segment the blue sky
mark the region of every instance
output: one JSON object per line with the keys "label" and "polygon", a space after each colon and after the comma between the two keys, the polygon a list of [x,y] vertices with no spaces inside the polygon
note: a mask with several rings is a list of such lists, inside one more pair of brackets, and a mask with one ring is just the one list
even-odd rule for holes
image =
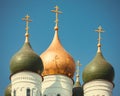
{"label": "blue sky", "polygon": [[111,63],[115,70],[115,78],[114,80],[115,86],[113,90],[113,96],[118,96],[118,94],[120,94],[119,88],[120,90],[120,79],[119,72],[120,66],[119,62],[120,56],[119,57],[120,51],[119,52],[120,47],[120,12],[120,0],[0,0],[0,31],[1,29],[0,36],[0,46],[1,44],[0,51],[0,63],[1,61],[0,73],[1,77],[0,78],[0,96],[4,96],[4,90],[6,87],[10,82],[9,78],[10,74],[9,66],[11,57],[21,48],[24,42],[25,36],[24,38],[25,30],[25,22],[21,20],[27,13],[31,16],[32,22],[29,24],[30,28],[29,32],[30,34],[30,42],[35,52],[39,55],[48,48],[48,47],[52,40],[54,33],[54,26],[55,14],[50,11],[51,9],[52,11],[57,4],[63,13],[59,15],[59,37],[64,48],[72,55],[75,60],[75,61],[79,59],[82,65],[80,69],[81,73],[80,72],[81,78],[81,84],[82,82],[82,72],[84,68],[94,57],[96,53],[97,49],[97,41],[98,35],[99,34],[94,31],[100,25],[102,26],[105,31],[102,35],[102,52],[107,61]]}

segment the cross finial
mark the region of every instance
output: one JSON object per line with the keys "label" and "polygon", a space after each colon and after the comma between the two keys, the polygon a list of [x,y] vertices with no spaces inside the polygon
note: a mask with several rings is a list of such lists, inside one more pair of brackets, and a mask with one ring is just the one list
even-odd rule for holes
{"label": "cross finial", "polygon": [[58,30],[58,14],[61,14],[63,12],[59,11],[59,7],[57,6],[55,6],[55,10],[50,10],[55,13],[56,13],[56,17],[55,24],[56,22],[55,30]]}
{"label": "cross finial", "polygon": [[26,29],[25,27],[26,33],[25,34],[26,38],[25,42],[29,42],[28,37],[29,37],[29,33],[28,32],[29,28],[28,23],[33,21],[29,19],[31,17],[27,14],[24,19],[23,17],[22,20],[25,21],[26,21]]}
{"label": "cross finial", "polygon": [[98,32],[98,46],[97,44],[98,48],[98,52],[101,52],[100,48],[101,46],[101,33],[104,32],[104,31],[100,25],[97,30],[94,31]]}
{"label": "cross finial", "polygon": [[76,75],[79,76],[80,68],[81,65],[79,59],[76,63],[77,66]]}
{"label": "cross finial", "polygon": [[79,59],[76,63],[76,82],[80,82],[80,78],[78,77],[80,77],[79,72],[80,74],[80,67],[81,65]]}

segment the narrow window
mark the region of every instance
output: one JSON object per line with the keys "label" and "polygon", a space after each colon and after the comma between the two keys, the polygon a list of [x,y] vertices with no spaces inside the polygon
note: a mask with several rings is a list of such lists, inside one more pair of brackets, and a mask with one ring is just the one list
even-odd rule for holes
{"label": "narrow window", "polygon": [[27,96],[30,96],[30,89],[28,87],[27,92]]}
{"label": "narrow window", "polygon": [[60,94],[57,94],[57,96],[60,96]]}
{"label": "narrow window", "polygon": [[14,90],[13,95],[16,96],[16,90]]}

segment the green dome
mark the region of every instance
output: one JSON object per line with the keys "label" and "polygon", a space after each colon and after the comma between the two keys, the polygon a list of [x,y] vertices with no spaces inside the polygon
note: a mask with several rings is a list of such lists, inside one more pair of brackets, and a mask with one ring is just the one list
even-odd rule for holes
{"label": "green dome", "polygon": [[5,92],[4,96],[11,96],[11,84],[9,84],[5,90]]}
{"label": "green dome", "polygon": [[30,71],[38,73],[41,73],[43,70],[43,64],[41,59],[32,49],[29,42],[25,42],[27,43],[24,43],[23,47],[13,56],[11,60],[10,65],[11,74],[14,74],[21,71]]}
{"label": "green dome", "polygon": [[98,52],[95,57],[90,63],[90,64],[87,65],[84,70],[82,75],[84,83],[97,79],[102,79],[112,82],[114,78],[114,70],[112,66],[105,60],[101,52]]}

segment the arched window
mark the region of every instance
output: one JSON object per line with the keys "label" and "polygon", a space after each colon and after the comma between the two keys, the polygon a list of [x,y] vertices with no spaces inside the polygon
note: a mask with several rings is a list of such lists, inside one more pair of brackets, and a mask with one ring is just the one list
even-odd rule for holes
{"label": "arched window", "polygon": [[27,96],[30,96],[30,89],[28,87],[27,89],[26,93],[27,91]]}
{"label": "arched window", "polygon": [[16,90],[13,91],[13,96],[16,96]]}

